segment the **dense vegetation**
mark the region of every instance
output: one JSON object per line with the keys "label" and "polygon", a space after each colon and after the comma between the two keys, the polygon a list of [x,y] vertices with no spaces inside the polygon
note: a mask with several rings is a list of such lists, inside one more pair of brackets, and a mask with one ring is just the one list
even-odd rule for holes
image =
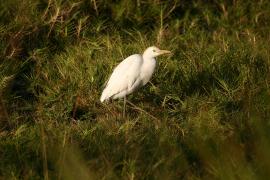
{"label": "dense vegetation", "polygon": [[[192,1],[186,0],[163,1],[159,0],[98,0],[2,0],[0,4],[0,173],[0,179],[194,179],[266,179],[270,177],[270,67],[270,2],[266,0],[255,1],[249,0],[213,0],[209,1],[197,0]],[[127,118],[122,117],[122,100],[106,104],[99,103],[99,99],[103,85],[117,63],[129,55],[140,52],[151,45],[173,51],[173,55],[158,58],[158,68],[149,84],[128,97]]]}

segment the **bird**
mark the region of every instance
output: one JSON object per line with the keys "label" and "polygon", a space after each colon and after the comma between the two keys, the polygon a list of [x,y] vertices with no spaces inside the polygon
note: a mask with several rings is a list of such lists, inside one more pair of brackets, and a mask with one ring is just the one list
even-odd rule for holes
{"label": "bird", "polygon": [[117,99],[124,98],[124,113],[125,111],[125,106],[126,96],[134,92],[134,91],[148,83],[152,76],[156,67],[156,57],[164,54],[168,54],[172,52],[168,50],[162,50],[155,46],[151,46],[146,49],[142,54],[135,54],[131,55],[125,59],[119,64],[115,67],[109,79],[106,84],[104,89],[101,95],[100,100],[102,102],[107,101],[111,99]]}

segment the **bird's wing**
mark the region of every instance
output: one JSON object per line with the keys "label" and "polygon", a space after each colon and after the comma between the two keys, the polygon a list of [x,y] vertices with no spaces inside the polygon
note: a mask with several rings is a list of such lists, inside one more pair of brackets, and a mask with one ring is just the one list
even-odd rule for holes
{"label": "bird's wing", "polygon": [[107,99],[111,97],[116,94],[126,90],[129,90],[140,76],[140,69],[143,62],[143,60],[142,56],[138,54],[135,54],[130,56],[121,62],[114,70],[108,81],[108,82],[102,94],[101,100],[102,99]]}

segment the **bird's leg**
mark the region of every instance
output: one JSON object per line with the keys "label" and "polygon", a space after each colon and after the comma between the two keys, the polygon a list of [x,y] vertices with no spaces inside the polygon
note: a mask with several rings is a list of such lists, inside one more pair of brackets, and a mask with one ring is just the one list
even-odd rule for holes
{"label": "bird's leg", "polygon": [[123,118],[125,118],[126,104],[126,96],[124,96],[124,101],[123,114]]}

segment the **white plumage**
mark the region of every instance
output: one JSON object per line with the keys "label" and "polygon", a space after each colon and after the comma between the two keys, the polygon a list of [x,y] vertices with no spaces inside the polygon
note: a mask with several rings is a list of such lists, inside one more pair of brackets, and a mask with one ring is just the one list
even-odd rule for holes
{"label": "white plumage", "polygon": [[138,88],[146,84],[151,78],[156,66],[156,62],[155,57],[156,57],[162,54],[170,53],[170,51],[165,50],[161,50],[154,46],[153,46],[146,49],[142,55],[138,54],[131,55],[122,61],[114,70],[107,83],[105,88],[102,93],[100,100],[102,102],[110,99],[111,98],[113,99],[122,98],[129,94],[133,92]]}

